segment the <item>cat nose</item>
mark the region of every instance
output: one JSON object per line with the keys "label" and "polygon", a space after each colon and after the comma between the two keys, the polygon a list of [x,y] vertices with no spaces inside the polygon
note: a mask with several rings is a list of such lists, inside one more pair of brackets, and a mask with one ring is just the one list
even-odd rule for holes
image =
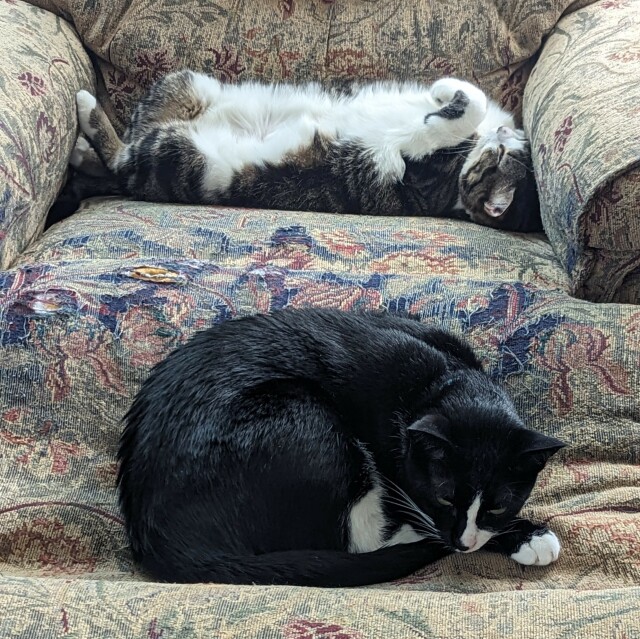
{"label": "cat nose", "polygon": [[497,129],[498,139],[503,140],[514,136],[514,131],[510,128],[506,126],[501,126]]}
{"label": "cat nose", "polygon": [[467,552],[469,549],[469,547],[462,543],[463,542],[459,539],[454,541],[454,547],[457,551],[462,552]]}

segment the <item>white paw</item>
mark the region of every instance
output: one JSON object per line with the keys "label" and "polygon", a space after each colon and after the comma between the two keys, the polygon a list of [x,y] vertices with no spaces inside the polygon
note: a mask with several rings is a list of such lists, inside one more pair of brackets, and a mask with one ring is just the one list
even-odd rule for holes
{"label": "white paw", "polygon": [[90,124],[90,118],[92,111],[97,107],[97,101],[95,97],[86,90],[81,90],[76,95],[76,101],[80,126],[84,133],[89,136],[90,136],[97,131]]}
{"label": "white paw", "polygon": [[217,79],[202,73],[196,72],[192,72],[192,85],[196,93],[205,103],[207,107],[211,107],[219,100],[222,89],[221,88],[221,84]]}
{"label": "white paw", "polygon": [[544,533],[545,534],[533,536],[530,541],[522,545],[517,552],[512,554],[510,558],[523,565],[532,565],[545,566],[557,560],[560,554],[561,546],[557,537],[551,530]]}
{"label": "white paw", "polygon": [[79,137],[71,154],[69,162],[74,168],[80,168],[92,152],[92,148],[87,140],[83,137]]}
{"label": "white paw", "polygon": [[443,105],[452,101],[457,91],[461,91],[466,94],[470,101],[474,101],[486,104],[486,96],[481,90],[469,82],[452,78],[442,78],[434,83],[430,88],[430,93],[432,97],[439,105]]}

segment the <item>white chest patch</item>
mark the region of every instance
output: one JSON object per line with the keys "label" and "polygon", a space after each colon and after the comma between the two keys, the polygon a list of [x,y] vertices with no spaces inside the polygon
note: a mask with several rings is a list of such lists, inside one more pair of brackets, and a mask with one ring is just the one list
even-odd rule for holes
{"label": "white chest patch", "polygon": [[386,522],[382,506],[383,489],[379,486],[375,486],[352,507],[349,516],[349,552],[359,553],[375,551],[383,545]]}
{"label": "white chest patch", "polygon": [[486,530],[479,529],[477,525],[477,517],[482,501],[482,494],[478,493],[468,509],[466,516],[466,526],[460,538],[460,542],[468,549],[462,552],[472,552],[477,550],[483,546],[493,537],[494,533]]}
{"label": "white chest patch", "polygon": [[424,539],[424,537],[416,532],[413,527],[408,524],[403,524],[384,545],[389,546],[400,544],[414,543]]}

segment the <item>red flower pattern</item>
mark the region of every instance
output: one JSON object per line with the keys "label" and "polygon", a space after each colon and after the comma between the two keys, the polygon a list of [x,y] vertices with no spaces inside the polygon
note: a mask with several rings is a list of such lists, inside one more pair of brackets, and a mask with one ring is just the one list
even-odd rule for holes
{"label": "red flower pattern", "polygon": [[455,75],[457,71],[457,68],[455,64],[452,60],[438,56],[434,56],[425,64],[425,69],[434,69],[438,74],[438,76]]}
{"label": "red flower pattern", "polygon": [[331,76],[348,78],[377,78],[384,77],[384,65],[370,54],[366,52],[353,49],[333,49],[327,53],[326,60],[326,64],[328,72]]}
{"label": "red flower pattern", "polygon": [[165,75],[175,67],[175,60],[169,57],[168,51],[165,49],[152,51],[140,52],[136,55],[135,62],[136,71],[134,77],[137,82],[144,87],[149,86]]}
{"label": "red flower pattern", "polygon": [[40,112],[36,124],[36,132],[38,137],[43,158],[47,163],[50,162],[58,145],[57,134],[57,128],[51,124],[49,118],[44,112]]}
{"label": "red flower pattern", "polygon": [[63,522],[56,518],[37,517],[12,531],[8,531],[0,535],[0,547],[4,552],[4,562],[15,565],[29,565],[40,568],[44,575],[72,574],[81,574],[94,572],[96,564],[96,559],[86,542],[76,533],[67,528]]}
{"label": "red flower pattern", "polygon": [[46,94],[46,85],[43,79],[28,71],[19,74],[18,79],[24,88],[25,87],[32,96],[41,96]]}
{"label": "red flower pattern", "polygon": [[608,339],[600,330],[585,326],[568,324],[547,337],[539,336],[534,341],[534,348],[540,364],[553,373],[550,390],[550,400],[559,415],[568,415],[574,408],[574,390],[572,379],[579,374],[588,373],[595,376],[601,388],[619,395],[628,395],[630,391],[627,371],[618,363],[612,360],[606,352],[609,348]]}
{"label": "red flower pattern", "polygon": [[119,70],[114,69],[106,74],[106,83],[111,99],[116,110],[120,113],[127,113],[131,106],[139,97],[138,90],[135,84],[126,74]]}
{"label": "red flower pattern", "polygon": [[209,48],[205,50],[211,53],[213,57],[209,60],[205,61],[204,68],[211,73],[216,72],[220,80],[225,81],[230,81],[235,79],[245,71],[245,68],[240,61],[239,53],[225,47],[220,50]]}
{"label": "red flower pattern", "polygon": [[501,96],[500,101],[502,107],[513,112],[518,110],[521,106],[522,98],[526,81],[525,73],[522,67],[513,73],[509,74],[500,87]]}
{"label": "red flower pattern", "polygon": [[631,63],[636,62],[640,60],[640,49],[632,50],[634,49],[629,49],[624,51],[619,51],[608,55],[607,59],[624,63]]}
{"label": "red flower pattern", "polygon": [[313,621],[304,619],[296,619],[289,622],[283,629],[282,634],[285,639],[363,639],[362,634],[358,631],[346,629],[342,626],[334,623],[328,622]]}
{"label": "red flower pattern", "polygon": [[294,15],[296,6],[295,0],[279,0],[279,8],[282,14],[283,19],[289,19]]}
{"label": "red flower pattern", "polygon": [[573,120],[572,116],[566,116],[559,128],[554,133],[554,150],[557,152],[562,153],[573,130]]}

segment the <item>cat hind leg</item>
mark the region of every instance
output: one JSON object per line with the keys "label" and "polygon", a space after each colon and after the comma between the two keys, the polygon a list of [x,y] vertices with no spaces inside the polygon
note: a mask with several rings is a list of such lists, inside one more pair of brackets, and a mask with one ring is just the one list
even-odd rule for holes
{"label": "cat hind leg", "polygon": [[103,177],[111,174],[110,172],[102,161],[97,153],[85,137],[79,137],[69,159],[69,164],[78,171],[87,175],[95,177]]}
{"label": "cat hind leg", "polygon": [[[118,157],[125,146],[113,127],[106,114],[93,95],[84,89],[76,94],[78,117],[80,128],[90,141],[98,155],[110,170],[115,171]],[[73,159],[82,163],[89,154],[82,143],[80,150]]]}
{"label": "cat hind leg", "polygon": [[132,114],[130,126],[124,136],[127,141],[145,134],[162,123],[177,121],[191,121],[196,119],[208,109],[214,106],[221,94],[221,85],[218,80],[205,74],[188,70],[184,70],[171,73],[165,76],[153,85],[147,94],[140,102]]}

